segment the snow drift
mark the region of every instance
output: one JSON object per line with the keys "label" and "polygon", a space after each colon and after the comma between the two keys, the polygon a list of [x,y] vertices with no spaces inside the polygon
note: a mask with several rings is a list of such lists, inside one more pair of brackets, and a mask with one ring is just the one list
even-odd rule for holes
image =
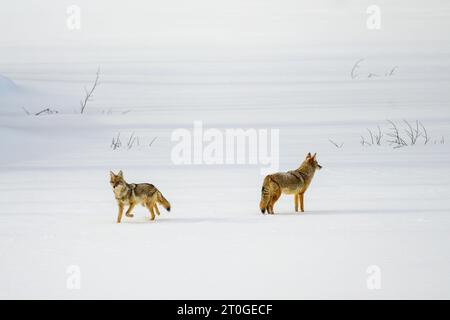
{"label": "snow drift", "polygon": [[15,92],[18,88],[14,82],[10,79],[0,74],[0,93],[4,94],[7,93]]}

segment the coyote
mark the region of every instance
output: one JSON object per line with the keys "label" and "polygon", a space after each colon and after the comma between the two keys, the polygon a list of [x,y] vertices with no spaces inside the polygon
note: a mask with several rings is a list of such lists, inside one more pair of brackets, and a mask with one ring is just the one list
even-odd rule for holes
{"label": "coyote", "polygon": [[312,157],[309,152],[305,159],[298,169],[286,172],[283,172],[267,175],[264,180],[261,192],[260,210],[264,214],[266,210],[270,214],[274,214],[273,207],[276,201],[278,200],[282,193],[289,194],[294,194],[295,207],[295,211],[298,212],[298,206],[300,201],[300,210],[304,213],[304,194],[311,182],[316,170],[323,168],[318,164],[315,153]]}
{"label": "coyote", "polygon": [[127,217],[133,217],[134,215],[130,213],[137,204],[141,204],[145,207],[147,207],[150,212],[151,220],[155,220],[155,210],[158,217],[160,213],[157,206],[157,203],[161,204],[167,211],[170,211],[170,203],[166,200],[162,194],[154,185],[146,183],[136,184],[129,184],[124,180],[122,170],[117,175],[110,171],[110,183],[113,189],[114,194],[118,204],[119,210],[117,221],[117,224],[121,222],[124,206],[129,204],[129,207],[125,213]]}

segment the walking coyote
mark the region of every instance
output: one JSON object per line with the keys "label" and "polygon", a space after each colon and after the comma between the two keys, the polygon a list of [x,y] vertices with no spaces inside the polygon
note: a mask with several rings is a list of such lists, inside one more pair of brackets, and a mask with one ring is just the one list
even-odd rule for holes
{"label": "walking coyote", "polygon": [[125,205],[130,205],[125,214],[128,217],[133,217],[134,215],[130,213],[137,204],[141,204],[145,207],[147,207],[150,212],[151,220],[155,220],[155,212],[159,217],[160,213],[157,206],[157,203],[161,204],[167,211],[170,211],[170,203],[166,200],[162,194],[154,185],[146,183],[134,184],[129,184],[124,180],[122,170],[117,175],[110,171],[110,183],[113,189],[114,194],[118,204],[119,210],[117,221],[117,223],[120,223]]}

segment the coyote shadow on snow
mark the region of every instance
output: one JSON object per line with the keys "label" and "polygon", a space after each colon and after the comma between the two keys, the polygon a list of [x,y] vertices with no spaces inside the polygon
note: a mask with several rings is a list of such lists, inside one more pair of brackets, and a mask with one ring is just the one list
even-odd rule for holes
{"label": "coyote shadow on snow", "polygon": [[308,215],[330,215],[337,214],[335,215],[344,214],[359,214],[363,215],[368,214],[393,214],[416,213],[431,213],[429,212],[438,213],[447,213],[450,209],[408,209],[404,208],[392,209],[385,209],[381,208],[379,209],[341,209],[319,210],[305,210],[305,212],[276,212],[274,216],[279,215],[285,215],[292,216],[299,215],[297,216]]}

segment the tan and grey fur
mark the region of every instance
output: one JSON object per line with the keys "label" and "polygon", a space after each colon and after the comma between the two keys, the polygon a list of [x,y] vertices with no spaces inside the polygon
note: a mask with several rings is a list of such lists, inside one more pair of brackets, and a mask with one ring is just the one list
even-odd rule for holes
{"label": "tan and grey fur", "polygon": [[316,170],[323,168],[318,164],[315,153],[312,157],[309,152],[305,159],[298,169],[286,172],[283,172],[267,175],[264,180],[261,192],[260,209],[263,215],[267,209],[268,214],[274,214],[274,205],[280,197],[282,193],[287,194],[294,194],[295,210],[297,213],[300,203],[300,210],[304,213],[304,194],[308,188],[311,182]]}
{"label": "tan and grey fur", "polygon": [[124,180],[122,170],[117,175],[110,171],[110,181],[119,209],[117,220],[117,224],[121,222],[122,217],[125,206],[129,206],[125,214],[128,217],[133,217],[132,210],[137,204],[141,204],[149,210],[151,220],[155,220],[155,212],[159,217],[160,213],[157,206],[157,203],[161,204],[167,211],[170,211],[170,203],[166,200],[162,194],[154,185],[146,183],[134,184],[129,184]]}

